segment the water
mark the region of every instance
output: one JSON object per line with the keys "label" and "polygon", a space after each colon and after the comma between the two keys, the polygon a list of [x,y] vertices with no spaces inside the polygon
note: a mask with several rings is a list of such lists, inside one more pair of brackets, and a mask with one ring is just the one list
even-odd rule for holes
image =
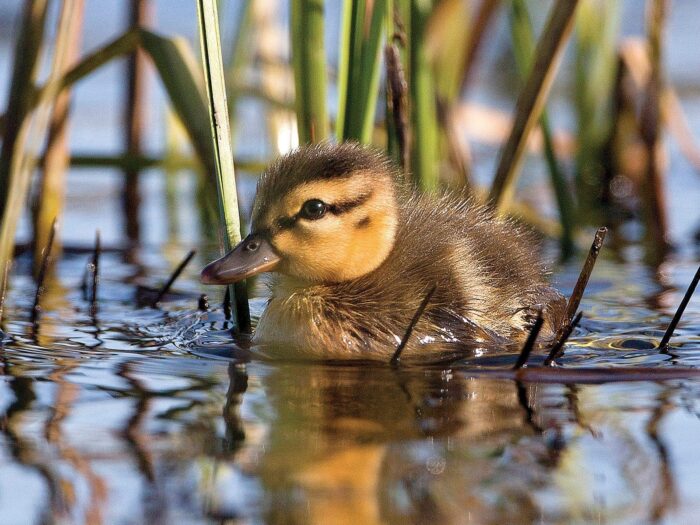
{"label": "water", "polygon": [[[79,288],[88,254],[67,253],[48,285],[37,325],[30,318],[34,289],[26,256],[20,258],[13,274],[4,327],[9,337],[0,351],[0,524],[53,523],[473,523],[477,524],[528,523],[696,523],[700,510],[699,381],[693,378],[596,384],[529,383],[478,375],[483,369],[508,368],[517,356],[488,354],[438,366],[391,368],[383,364],[348,365],[250,360],[232,344],[221,308],[221,290],[208,290],[213,311],[198,312],[198,269],[215,255],[215,247],[202,243],[189,174],[182,174],[177,185],[178,211],[168,215],[163,197],[163,173],[153,170],[144,173],[142,221],[145,245],[127,262],[123,251],[107,251],[102,258],[98,308],[94,314]],[[609,243],[598,263],[582,305],[585,316],[560,361],[565,368],[700,367],[700,299],[693,299],[675,335],[670,355],[653,350],[697,267],[698,252],[691,238],[700,223],[700,179],[671,143],[668,181],[672,237],[679,250],[657,270],[643,265],[641,247]],[[68,245],[88,246],[98,226],[108,248],[123,245],[118,195],[121,173],[105,169],[72,170],[62,234]],[[121,69],[113,64],[77,88],[71,143],[75,152],[119,152]],[[669,78],[679,89],[693,131],[700,136],[700,81],[697,77],[697,7],[693,1],[674,1],[669,36]],[[157,286],[193,246],[201,250],[160,310],[134,305],[138,283]],[[92,49],[118,35],[120,1],[88,5],[86,47]],[[488,51],[471,99],[508,108],[514,97],[498,86],[497,62],[504,42]],[[240,110],[238,153],[260,155],[270,149],[254,106],[247,101]],[[158,30],[194,37],[194,7],[157,1]],[[147,150],[155,155],[163,138],[162,93],[152,81]],[[554,270],[553,282],[566,293],[573,287],[581,260]],[[475,146],[477,176],[492,173],[495,145]],[[564,81],[554,102],[559,125],[572,127],[569,101],[561,99]],[[16,15],[19,3],[0,0],[4,22]],[[11,38],[0,41],[0,62],[7,73]],[[639,31],[641,16],[625,17],[626,33]],[[249,205],[253,184],[246,178],[241,186],[245,206]],[[252,310],[259,315],[265,300],[258,288]],[[527,173],[543,172],[540,164],[529,159]],[[633,224],[625,226],[629,238],[639,236]],[[28,239],[26,220],[19,241]]]}
{"label": "water", "polygon": [[[246,363],[230,358],[232,346],[221,309],[198,312],[194,265],[162,309],[134,307],[135,286],[123,282],[138,269],[114,253],[104,255],[98,312],[93,315],[78,286],[87,255],[69,255],[60,262],[57,279],[49,283],[37,327],[29,320],[34,285],[20,266],[9,301],[10,319],[5,328],[12,337],[0,354],[0,523],[214,523],[400,523],[692,523],[700,508],[699,381],[691,379],[588,384],[525,383],[474,376],[474,369],[508,366],[516,356],[475,357],[447,365],[393,369],[385,364],[339,365],[251,360]],[[693,264],[681,260],[668,263],[660,277],[637,263],[618,264],[605,257],[597,267],[583,306],[586,316],[561,361],[566,367],[700,366],[700,304],[692,302],[674,340],[673,357],[652,349],[694,271]],[[165,261],[141,269],[147,283],[156,285],[168,274]],[[554,279],[564,290],[571,287],[578,271],[574,263],[559,270]]]}

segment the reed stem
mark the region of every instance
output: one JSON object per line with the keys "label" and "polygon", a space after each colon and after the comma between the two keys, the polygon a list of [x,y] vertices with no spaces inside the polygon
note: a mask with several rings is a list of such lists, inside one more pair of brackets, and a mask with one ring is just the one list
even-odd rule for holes
{"label": "reed stem", "polygon": [[196,253],[196,250],[191,250],[186,256],[180,263],[172,273],[167,282],[165,283],[152,303],[152,307],[155,308],[158,304],[169,291],[172,286],[177,279],[192,259]]}
{"label": "reed stem", "polygon": [[436,101],[435,78],[429,61],[425,44],[425,33],[432,6],[431,2],[424,0],[411,0],[410,16],[409,53],[410,59],[409,86],[412,105],[411,115],[412,121],[413,158],[411,168],[418,185],[424,190],[433,191],[437,189],[439,184],[439,136]]}
{"label": "reed stem", "polygon": [[390,361],[391,365],[395,366],[400,362],[401,355],[411,336],[415,327],[423,314],[432,297],[436,290],[436,285],[433,285],[424,297],[412,318],[403,336]]}
{"label": "reed stem", "polygon": [[[217,5],[215,0],[198,0],[198,10],[200,29],[200,39],[208,105],[216,164],[216,175],[220,222],[222,232],[224,253],[230,251],[241,239],[241,232],[231,140],[223,65],[219,32]],[[238,330],[242,332],[250,332],[250,318],[246,285],[244,281],[235,284],[230,292],[233,299]]]}
{"label": "reed stem", "polygon": [[[21,105],[21,110],[15,116],[18,120],[12,124],[17,128],[15,138],[8,143],[3,142],[3,148],[0,154],[0,206],[2,210],[2,220],[0,224],[0,266],[11,260],[14,252],[16,226],[24,208],[31,179],[38,156],[38,151],[45,137],[51,114],[51,105],[60,91],[60,78],[67,59],[67,51],[75,19],[76,0],[65,0],[61,7],[51,68],[48,76],[47,87],[43,90],[36,106],[38,109],[33,116],[29,110],[32,106],[27,94],[32,92],[34,71],[38,57],[46,6],[44,1],[28,2],[21,37],[16,50],[22,56],[16,57],[15,68],[24,72],[12,76],[19,82],[26,82],[21,89],[26,90],[16,102]],[[26,51],[30,57],[22,55]],[[9,113],[15,111],[10,107]],[[29,44],[26,39],[33,40]],[[10,104],[14,103],[11,97]]]}
{"label": "reed stem", "polygon": [[683,314],[700,280],[700,266],[696,272],[680,304],[664,334],[658,348],[663,350],[667,348],[675,330],[682,317]]}
{"label": "reed stem", "polygon": [[[573,254],[575,246],[573,238],[575,223],[575,211],[573,199],[567,182],[565,173],[556,157],[550,125],[546,110],[543,108],[539,123],[543,137],[545,157],[558,208],[562,231],[560,240],[562,256],[565,258]],[[521,77],[525,78],[530,74],[535,57],[534,37],[526,0],[513,0],[511,4],[510,17],[511,35],[515,59]]]}
{"label": "reed stem", "polygon": [[579,0],[561,0],[553,5],[549,18],[535,50],[535,61],[530,74],[517,100],[513,126],[507,142],[501,151],[496,172],[488,200],[495,209],[500,210],[513,192],[518,173],[524,157],[525,149],[530,133],[539,119],[552,84],[559,62],[573,25],[574,15]]}
{"label": "reed stem", "polygon": [[[58,95],[55,102],[49,126],[49,131],[45,153],[41,161],[40,179],[38,185],[38,191],[34,213],[34,257],[33,261],[34,275],[37,275],[49,238],[52,233],[55,219],[62,216],[65,198],[66,173],[70,166],[69,127],[71,96],[71,89],[64,89]],[[73,27],[69,33],[63,74],[78,61],[83,31],[84,0],[75,0],[75,8],[72,21]],[[54,240],[54,253],[60,252],[61,244],[57,234]]]}
{"label": "reed stem", "polygon": [[541,311],[539,310],[537,318],[531,329],[529,334],[522,348],[518,358],[512,369],[517,370],[525,366],[533,349],[544,322],[544,318]]}
{"label": "reed stem", "polygon": [[663,86],[662,59],[663,51],[663,33],[668,9],[666,0],[650,0],[648,4],[649,12],[647,27],[651,71],[640,118],[640,129],[643,142],[647,151],[647,165],[646,176],[641,189],[644,203],[643,209],[647,224],[646,238],[650,262],[659,264],[669,249],[667,208],[665,198],[664,174],[662,168],[661,150],[662,146],[661,97]]}
{"label": "reed stem", "polygon": [[326,104],[327,93],[326,86],[326,64],[324,38],[324,0],[292,0],[290,17],[291,23],[291,44],[296,93],[296,106],[299,143],[304,144],[326,140],[329,136],[329,123]]}
{"label": "reed stem", "polygon": [[[130,55],[127,60],[127,76],[128,80],[126,98],[124,108],[125,136],[125,145],[126,153],[130,156],[140,156],[142,152],[142,144],[145,125],[143,119],[146,114],[146,57],[143,49],[137,48]],[[124,221],[127,238],[131,243],[138,243],[140,237],[139,214],[140,204],[139,181],[139,169],[125,169],[122,193],[122,204]],[[151,18],[151,9],[150,0],[131,0],[129,4],[129,25],[131,29],[145,27]]]}
{"label": "reed stem", "polygon": [[363,0],[350,0],[344,5],[340,52],[338,86],[338,116],[336,124],[336,134],[339,140],[353,139],[363,143],[371,142],[378,96],[381,42],[386,19],[387,0],[376,0],[372,3],[368,3]]}

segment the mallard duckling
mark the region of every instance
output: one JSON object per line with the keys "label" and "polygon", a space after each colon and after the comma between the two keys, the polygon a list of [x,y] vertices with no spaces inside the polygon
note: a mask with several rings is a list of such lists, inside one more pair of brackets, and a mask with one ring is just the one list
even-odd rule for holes
{"label": "mallard duckling", "polygon": [[489,210],[457,195],[425,195],[412,190],[388,158],[355,143],[334,144],[326,143],[301,148],[274,162],[259,178],[252,216],[251,233],[228,254],[207,266],[202,273],[203,284],[229,284],[262,272],[274,272],[269,301],[257,325],[253,342],[262,345],[273,345],[277,351],[296,352],[306,357],[331,358],[389,359],[426,293],[435,285],[435,291],[403,354],[415,357],[429,350],[431,342],[447,342],[481,346],[523,339],[540,309],[546,319],[540,338],[552,337],[563,314],[564,298],[547,283],[531,238],[513,223],[494,217]]}

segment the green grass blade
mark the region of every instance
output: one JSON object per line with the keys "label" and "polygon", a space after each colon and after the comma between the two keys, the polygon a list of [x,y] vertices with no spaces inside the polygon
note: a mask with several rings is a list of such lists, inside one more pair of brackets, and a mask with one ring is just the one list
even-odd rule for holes
{"label": "green grass blade", "polygon": [[620,23],[621,8],[618,2],[608,2],[604,0],[582,0],[576,19],[574,74],[574,100],[577,119],[577,140],[579,145],[576,156],[576,187],[581,203],[581,212],[592,211],[585,219],[594,220],[601,186],[604,182],[606,169],[606,152],[614,124],[612,118],[613,96],[617,67],[617,36]]}
{"label": "green grass blade", "polygon": [[354,54],[352,45],[354,33],[356,13],[356,9],[358,2],[354,0],[344,0],[342,9],[337,80],[337,96],[338,102],[335,129],[336,138],[340,141],[344,137],[346,111],[350,89],[349,82],[350,61]]}
{"label": "green grass blade", "polygon": [[[540,126],[543,136],[545,157],[558,207],[562,229],[562,234],[560,239],[562,255],[565,257],[573,253],[574,247],[573,232],[575,225],[575,212],[573,199],[564,173],[556,157],[549,120],[544,108],[540,120]],[[532,25],[525,0],[512,0],[510,15],[510,24],[513,50],[520,75],[524,78],[530,73],[534,59],[535,46]]]}
{"label": "green grass blade", "polygon": [[[208,105],[215,154],[217,182],[219,201],[220,221],[224,231],[224,245],[226,252],[241,240],[241,234],[237,195],[226,94],[225,79],[220,40],[217,7],[215,0],[198,0],[198,14],[200,29],[200,39]],[[250,321],[245,282],[235,284],[232,296],[236,311],[237,326],[240,331],[250,331]]]}
{"label": "green grass blade", "polygon": [[489,195],[489,202],[498,210],[513,191],[518,171],[522,162],[525,149],[530,133],[539,120],[548,94],[552,85],[560,58],[573,25],[573,16],[579,0],[561,0],[553,4],[550,15],[535,52],[536,59],[531,72],[517,100],[512,131],[500,154],[497,170]]}
{"label": "green grass blade", "polygon": [[383,32],[386,20],[387,0],[377,0],[373,3],[369,21],[369,30],[365,31],[368,24],[368,15],[364,0],[354,0],[345,5],[344,16],[350,18],[343,20],[343,35],[340,52],[339,103],[337,130],[339,140],[353,139],[363,143],[371,142],[379,90],[380,55]]}
{"label": "green grass blade", "polygon": [[324,0],[291,0],[291,28],[292,60],[295,82],[298,135],[300,144],[323,141],[329,137],[329,123],[326,104],[326,65],[324,39]]}
{"label": "green grass blade", "polygon": [[428,0],[411,0],[410,21],[410,39],[409,50],[410,56],[409,87],[412,104],[412,163],[411,168],[419,186],[424,190],[433,191],[437,189],[439,182],[439,127],[437,115],[435,83],[434,75],[427,54],[425,43],[425,32],[433,3]]}

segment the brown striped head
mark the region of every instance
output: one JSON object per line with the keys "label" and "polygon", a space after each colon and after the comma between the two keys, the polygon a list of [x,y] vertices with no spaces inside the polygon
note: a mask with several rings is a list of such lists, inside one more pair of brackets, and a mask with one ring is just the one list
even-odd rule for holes
{"label": "brown striped head", "polygon": [[228,255],[205,268],[202,277],[204,282],[225,284],[260,272],[273,270],[311,282],[340,282],[357,278],[374,270],[384,261],[392,249],[398,223],[397,190],[398,179],[395,167],[386,157],[354,143],[334,144],[325,143],[301,148],[279,159],[268,168],[259,180],[253,211],[251,234]]}

